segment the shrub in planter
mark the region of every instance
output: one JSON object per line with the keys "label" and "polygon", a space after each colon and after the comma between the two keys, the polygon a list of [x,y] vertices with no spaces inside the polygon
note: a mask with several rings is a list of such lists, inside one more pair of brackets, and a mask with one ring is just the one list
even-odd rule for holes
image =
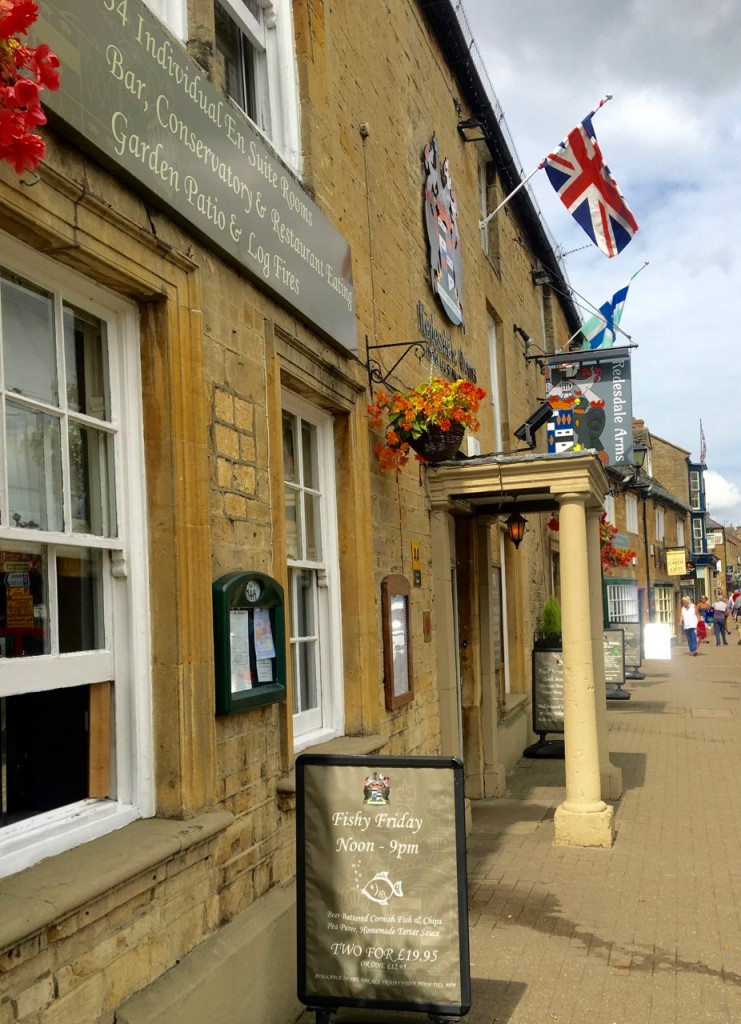
{"label": "shrub in planter", "polygon": [[535,642],[535,647],[546,648],[561,648],[561,608],[559,599],[553,595],[546,602],[542,613],[537,636]]}

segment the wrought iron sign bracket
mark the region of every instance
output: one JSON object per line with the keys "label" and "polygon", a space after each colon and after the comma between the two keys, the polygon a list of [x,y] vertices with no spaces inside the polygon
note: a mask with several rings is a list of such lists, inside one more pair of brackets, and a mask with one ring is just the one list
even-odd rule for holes
{"label": "wrought iron sign bracket", "polygon": [[[416,350],[420,359],[426,355],[425,343],[420,340],[406,341],[374,345],[369,345],[366,335],[366,349],[368,353],[366,365],[371,393],[373,389],[373,384],[387,384],[388,379],[410,351]],[[401,348],[405,349],[389,370],[384,375],[382,365],[375,359],[369,353],[384,349]]]}

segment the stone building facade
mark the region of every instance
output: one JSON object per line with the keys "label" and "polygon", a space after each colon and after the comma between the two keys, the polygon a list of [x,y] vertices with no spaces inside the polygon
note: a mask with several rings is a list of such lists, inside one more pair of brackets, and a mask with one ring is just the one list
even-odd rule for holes
{"label": "stone building facade", "polygon": [[621,603],[629,602],[642,623],[664,623],[670,626],[672,635],[676,637],[681,597],[687,592],[694,594],[694,585],[687,575],[685,558],[680,559],[682,571],[677,571],[679,563],[672,554],[681,550],[690,555],[691,543],[689,509],[687,494],[688,452],[652,433],[643,420],[633,419],[634,444],[646,448],[645,462],[636,478],[631,473],[616,475],[614,493],[608,500],[607,516],[617,528],[621,546],[635,552],[628,565],[607,569],[604,584],[607,621],[614,621]]}
{"label": "stone building facade", "polygon": [[[33,32],[60,53],[63,87],[48,103],[47,153],[35,184],[0,167],[4,454],[1,526],[5,582],[0,670],[7,761],[0,836],[0,1024],[97,1024],[240,1019],[286,1024],[299,1010],[294,990],[295,754],[306,749],[360,753],[465,755],[468,797],[500,795],[508,772],[530,740],[530,647],[540,609],[557,578],[557,552],[536,508],[518,550],[506,535],[506,493],[493,494],[485,515],[462,521],[430,499],[430,470],[414,461],[397,476],[378,468],[366,407],[379,385],[368,371],[377,364],[386,386],[403,390],[435,373],[472,378],[487,390],[478,436],[464,440],[462,454],[513,452],[515,430],[538,405],[543,382],[513,325],[522,325],[541,351],[553,352],[579,324],[539,217],[525,191],[483,229],[479,221],[519,180],[450,2],[355,3],[71,0],[47,6]],[[285,594],[285,679],[277,680],[280,658],[269,646],[245,667],[254,696],[265,683],[285,683],[285,699],[257,700],[234,713],[215,714],[214,584],[234,572],[270,577]],[[423,153],[436,140],[439,183],[455,191],[453,238],[461,255],[455,290],[464,319],[456,324],[431,286],[436,260],[425,231]],[[381,584],[392,575],[408,579],[414,698],[394,707],[384,684]],[[600,501],[601,469],[571,475],[567,517],[583,526],[584,500]],[[475,116],[487,141],[467,141],[458,125]]]}

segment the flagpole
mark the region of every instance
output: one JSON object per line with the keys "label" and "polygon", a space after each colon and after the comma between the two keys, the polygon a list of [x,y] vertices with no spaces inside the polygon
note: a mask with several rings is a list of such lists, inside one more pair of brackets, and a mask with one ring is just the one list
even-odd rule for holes
{"label": "flagpole", "polygon": [[[583,296],[572,288],[572,292],[580,297],[593,311],[593,316],[600,318],[607,324],[607,321],[599,309],[595,307]],[[565,350],[571,342],[577,338],[582,332],[583,324],[564,344],[557,352],[561,352]],[[632,282],[637,275],[649,265],[649,261],[645,260],[643,264],[634,272],[628,280],[628,283]],[[630,342],[632,342],[632,336],[628,334],[621,328],[619,324],[613,324],[615,332],[622,334]]]}
{"label": "flagpole", "polygon": [[479,228],[483,229],[504,206],[508,204],[515,194],[526,185],[529,180],[544,166],[541,162],[520,183],[492,212],[479,222]]}
{"label": "flagpole", "polygon": [[[527,183],[537,172],[545,166],[545,159],[536,166],[494,210],[483,219],[479,221],[479,228],[483,229],[493,218]],[[603,105],[613,98],[613,94],[608,93],[601,99],[597,105],[583,120],[591,119]]]}

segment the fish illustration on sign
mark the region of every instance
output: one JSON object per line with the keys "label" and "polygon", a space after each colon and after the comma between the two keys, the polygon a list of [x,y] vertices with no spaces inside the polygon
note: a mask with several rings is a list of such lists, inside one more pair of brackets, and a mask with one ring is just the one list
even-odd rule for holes
{"label": "fish illustration on sign", "polygon": [[401,881],[392,882],[387,871],[381,871],[376,874],[365,886],[361,891],[369,899],[383,906],[387,906],[392,896],[403,897],[402,885]]}

